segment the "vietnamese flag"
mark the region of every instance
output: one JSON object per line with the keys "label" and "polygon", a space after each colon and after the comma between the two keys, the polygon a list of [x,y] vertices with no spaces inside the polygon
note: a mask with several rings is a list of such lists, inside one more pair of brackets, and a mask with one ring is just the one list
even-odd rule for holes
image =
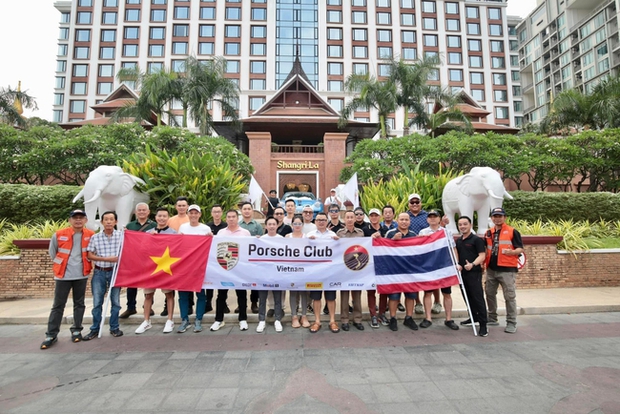
{"label": "vietnamese flag", "polygon": [[141,232],[125,231],[123,245],[118,265],[114,287],[128,287],[158,289],[164,289],[199,292],[202,288],[205,277],[207,262],[212,241],[212,236],[168,234],[153,234]]}

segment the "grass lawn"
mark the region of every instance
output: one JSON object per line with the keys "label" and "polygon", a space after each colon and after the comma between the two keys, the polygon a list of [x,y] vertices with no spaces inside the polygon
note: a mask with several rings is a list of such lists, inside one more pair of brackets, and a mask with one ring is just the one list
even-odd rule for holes
{"label": "grass lawn", "polygon": [[589,248],[594,249],[603,249],[616,248],[620,248],[620,238],[616,237],[595,238],[589,237],[584,239]]}

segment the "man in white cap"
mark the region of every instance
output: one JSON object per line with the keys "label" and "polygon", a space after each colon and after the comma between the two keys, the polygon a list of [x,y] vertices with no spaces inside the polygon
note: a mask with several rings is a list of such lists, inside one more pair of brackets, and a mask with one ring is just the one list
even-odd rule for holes
{"label": "man in white cap", "polygon": [[329,206],[332,204],[336,204],[340,207],[342,206],[342,202],[338,196],[336,194],[336,190],[337,189],[333,188],[330,191],[330,196],[326,197],[324,204],[325,206]]}

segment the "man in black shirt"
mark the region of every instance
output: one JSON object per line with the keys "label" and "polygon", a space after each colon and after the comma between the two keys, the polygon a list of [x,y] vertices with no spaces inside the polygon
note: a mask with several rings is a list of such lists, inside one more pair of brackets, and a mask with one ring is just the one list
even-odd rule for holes
{"label": "man in black shirt", "polygon": [[[211,230],[213,235],[217,235],[220,230],[227,227],[227,223],[224,221],[222,221],[223,209],[220,204],[214,204],[211,210],[212,222],[207,223]],[[213,289],[206,289],[206,308],[205,312],[209,312],[213,310],[212,302],[213,294],[214,293]],[[227,305],[223,313],[230,313],[230,310]]]}
{"label": "man in black shirt", "polygon": [[[266,204],[267,208],[267,212],[266,217],[269,217],[274,215],[274,211],[276,207],[278,207],[280,201],[277,197],[277,193],[275,189],[273,189],[269,192],[269,196]],[[281,220],[278,221],[281,222]]]}
{"label": "man in black shirt", "polygon": [[[285,216],[285,210],[281,207],[276,207],[273,213],[273,217],[277,219],[278,224],[277,233],[283,237],[284,237],[288,234],[293,232],[292,228],[288,225],[283,223],[283,220]],[[265,230],[265,234],[268,232]]]}

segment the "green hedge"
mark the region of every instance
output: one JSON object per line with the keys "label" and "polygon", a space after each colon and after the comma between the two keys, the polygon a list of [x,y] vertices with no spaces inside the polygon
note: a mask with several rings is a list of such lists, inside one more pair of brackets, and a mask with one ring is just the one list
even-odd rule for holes
{"label": "green hedge", "polygon": [[509,217],[513,219],[526,220],[532,222],[538,219],[549,221],[569,220],[580,221],[588,220],[594,222],[603,219],[608,221],[620,219],[620,195],[606,192],[584,193],[565,193],[510,191],[515,200],[504,200],[504,207]]}
{"label": "green hedge", "polygon": [[0,184],[0,220],[5,219],[10,223],[19,224],[29,222],[51,220],[62,220],[67,218],[70,211],[75,208],[83,208],[83,200],[81,199],[73,205],[72,200],[80,190],[80,187],[63,185],[46,186],[19,184]]}

